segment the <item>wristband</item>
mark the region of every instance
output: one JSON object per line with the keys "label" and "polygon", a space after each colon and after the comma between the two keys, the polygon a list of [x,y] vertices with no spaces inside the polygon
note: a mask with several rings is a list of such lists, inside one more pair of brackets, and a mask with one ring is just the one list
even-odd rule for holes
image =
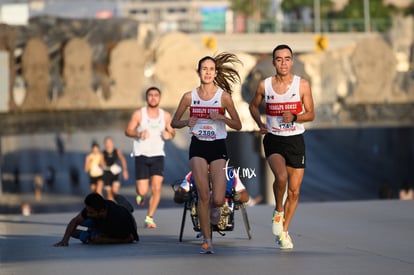
{"label": "wristband", "polygon": [[292,122],[295,122],[297,119],[297,115],[296,114],[292,114],[293,116]]}

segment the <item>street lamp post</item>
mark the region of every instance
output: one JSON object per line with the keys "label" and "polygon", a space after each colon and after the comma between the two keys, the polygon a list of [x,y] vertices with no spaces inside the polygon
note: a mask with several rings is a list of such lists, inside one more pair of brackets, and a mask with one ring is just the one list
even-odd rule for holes
{"label": "street lamp post", "polygon": [[369,0],[364,0],[364,16],[365,28],[365,32],[370,32],[370,15]]}
{"label": "street lamp post", "polygon": [[316,33],[320,33],[321,31],[321,26],[320,9],[320,0],[314,0],[314,32]]}

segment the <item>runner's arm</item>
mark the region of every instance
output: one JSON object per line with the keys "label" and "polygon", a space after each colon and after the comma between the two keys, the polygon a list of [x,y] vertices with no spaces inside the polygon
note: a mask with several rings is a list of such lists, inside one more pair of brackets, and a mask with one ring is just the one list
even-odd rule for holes
{"label": "runner's arm", "polygon": [[191,92],[186,92],[182,97],[175,113],[171,121],[171,127],[174,128],[183,128],[187,126],[190,126],[190,119],[184,120],[181,119],[184,113],[190,105],[191,103]]}
{"label": "runner's arm", "polygon": [[261,103],[264,97],[264,80],[262,80],[259,85],[253,98],[249,105],[249,110],[252,117],[256,123],[259,128],[260,132],[263,134],[267,133],[267,129],[265,124],[262,122],[259,110],[259,106]]}

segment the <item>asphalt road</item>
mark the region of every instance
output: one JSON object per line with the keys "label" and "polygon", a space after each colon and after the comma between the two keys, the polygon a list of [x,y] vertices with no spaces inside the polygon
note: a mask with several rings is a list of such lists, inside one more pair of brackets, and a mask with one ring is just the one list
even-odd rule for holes
{"label": "asphalt road", "polygon": [[78,240],[71,240],[69,247],[53,247],[54,243],[60,240],[68,222],[77,212],[34,214],[30,216],[14,215],[0,215],[0,275],[51,274],[214,274],[307,274],[311,275],[352,274],[414,274],[414,243],[411,238],[414,231],[414,201],[386,200],[388,201],[371,201],[304,203],[300,204],[291,226],[290,231],[295,247],[290,251],[281,251],[276,247],[270,225],[273,206],[261,205],[247,208],[253,238],[248,240],[240,211],[236,212],[236,223],[235,230],[223,236],[213,234],[214,246],[216,253],[212,255],[199,255],[201,241],[192,229],[189,218],[187,219],[182,243],[178,239],[182,211],[182,207],[162,208],[157,211],[155,218],[159,227],[155,229],[142,228],[146,210],[140,209],[135,210],[134,215],[139,226],[140,242],[135,244],[94,246],[81,244]]}

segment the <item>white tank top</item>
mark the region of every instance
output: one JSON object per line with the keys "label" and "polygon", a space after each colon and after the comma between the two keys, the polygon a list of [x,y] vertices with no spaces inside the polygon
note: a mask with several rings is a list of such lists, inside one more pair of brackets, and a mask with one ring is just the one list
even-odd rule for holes
{"label": "white tank top", "polygon": [[227,132],[225,122],[222,120],[213,120],[208,118],[210,113],[217,112],[224,115],[225,111],[222,107],[221,102],[221,98],[223,91],[220,87],[218,89],[213,97],[213,98],[207,101],[202,100],[199,96],[196,89],[192,89],[192,99],[190,107],[190,116],[193,117],[194,116],[198,118],[197,122],[195,126],[190,128],[190,134],[197,137],[199,140],[210,141],[218,139],[225,139],[227,136]]}
{"label": "white tank top", "polygon": [[274,91],[272,85],[272,77],[265,78],[265,91],[266,113],[266,124],[268,133],[281,136],[291,136],[301,134],[305,131],[304,125],[302,123],[294,122],[282,122],[284,112],[288,111],[294,114],[299,114],[303,113],[303,108],[299,93],[300,83],[300,77],[295,75],[291,85],[284,94],[279,94]]}
{"label": "white tank top", "polygon": [[165,156],[164,145],[164,141],[162,137],[162,131],[164,131],[166,127],[165,122],[164,111],[161,109],[159,109],[159,116],[156,118],[152,118],[148,117],[147,110],[146,106],[141,108],[142,120],[136,132],[140,132],[147,129],[149,133],[149,137],[145,139],[134,139],[133,146],[133,152],[136,157],[141,155],[149,157],[158,156]]}

